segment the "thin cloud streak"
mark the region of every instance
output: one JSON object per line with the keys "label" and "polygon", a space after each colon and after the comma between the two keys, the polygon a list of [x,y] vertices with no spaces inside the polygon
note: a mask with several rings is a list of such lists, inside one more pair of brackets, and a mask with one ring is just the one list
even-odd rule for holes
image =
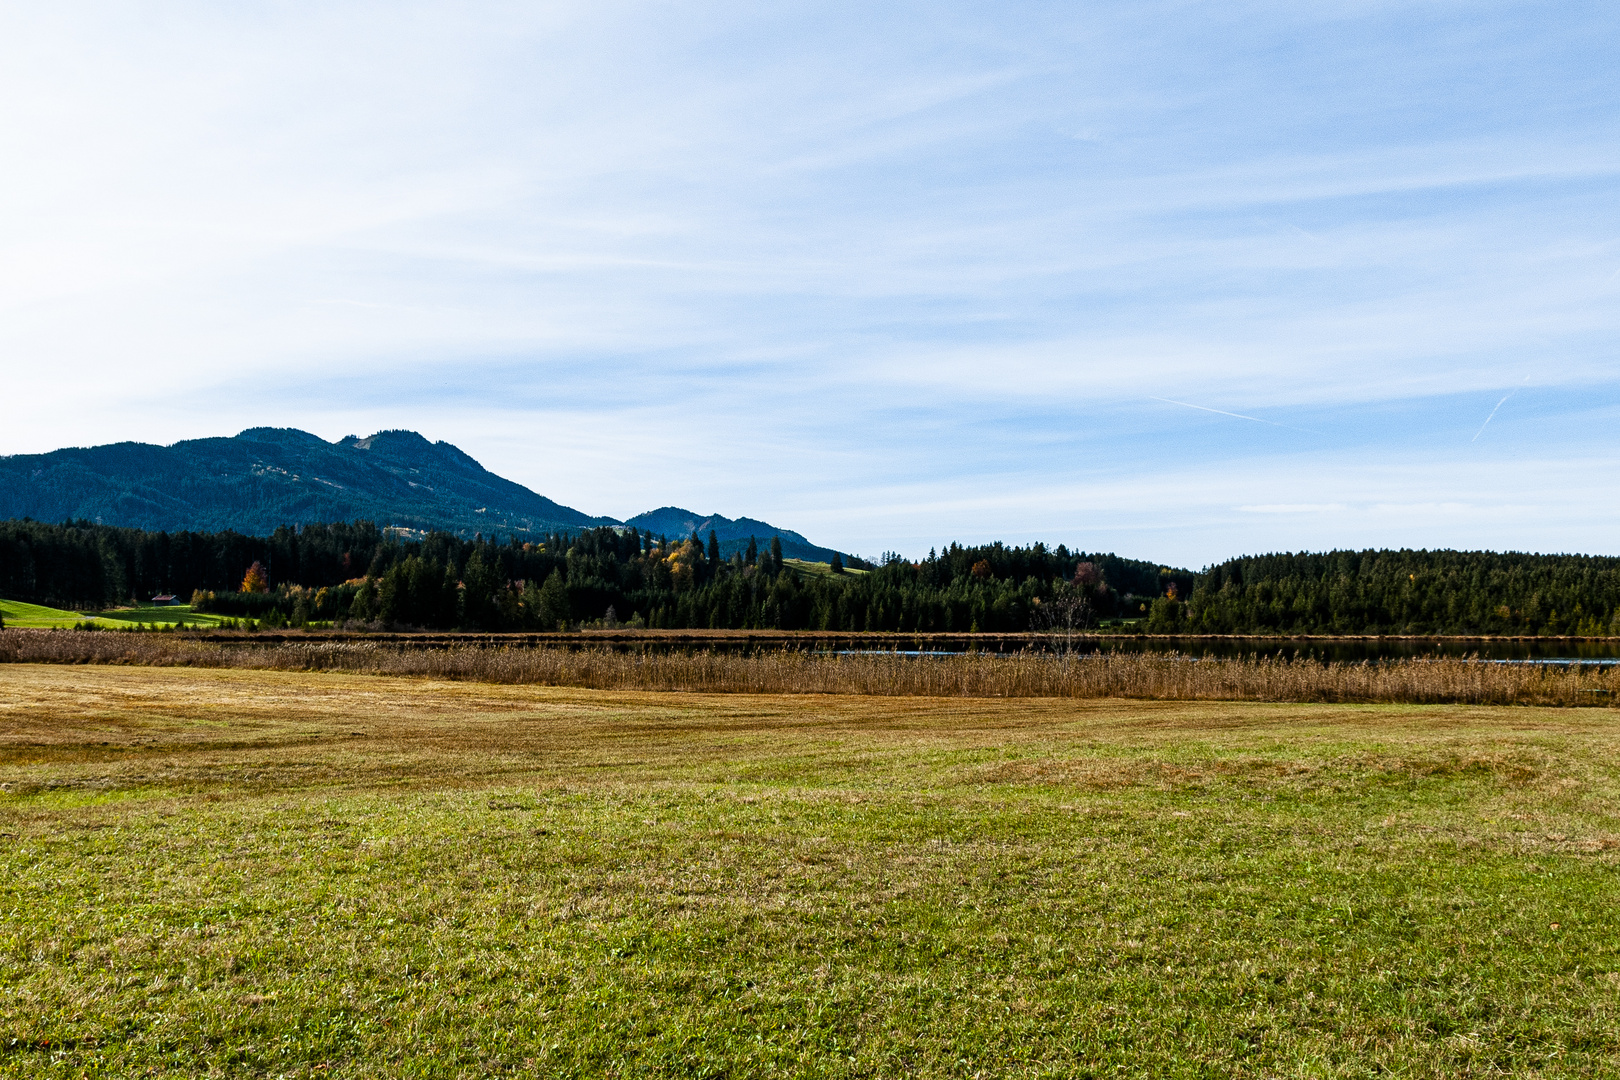
{"label": "thin cloud streak", "polygon": [[1300,432],[1311,434],[1317,434],[1304,429],[1259,418],[1198,405],[1178,400],[1154,396],[1150,396],[1150,400],[1154,400],[1197,410]]}
{"label": "thin cloud streak", "polygon": [[[1518,387],[1500,399],[1470,441],[1472,443],[1477,442],[1480,436],[1504,404],[1518,392]],[[1527,385],[1529,380],[1528,375],[1524,380]]]}

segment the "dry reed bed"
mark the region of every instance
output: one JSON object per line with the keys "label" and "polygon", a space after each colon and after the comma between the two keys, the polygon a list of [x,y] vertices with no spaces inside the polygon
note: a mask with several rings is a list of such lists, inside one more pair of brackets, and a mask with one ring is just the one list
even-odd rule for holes
{"label": "dry reed bed", "polygon": [[1352,663],[1260,658],[1195,660],[1185,656],[1129,654],[1060,655],[1032,653],[917,658],[891,654],[841,656],[776,650],[747,655],[696,652],[626,653],[489,646],[407,649],[371,642],[221,644],[170,636],[0,630],[0,662],[77,663],[331,671],[599,689],[735,693],[827,693],[889,696],[1135,698],[1169,700],[1242,700],[1284,702],[1444,703],[1495,705],[1612,706],[1620,695],[1620,667],[1595,665],[1571,666],[1516,665],[1455,658],[1424,658]]}

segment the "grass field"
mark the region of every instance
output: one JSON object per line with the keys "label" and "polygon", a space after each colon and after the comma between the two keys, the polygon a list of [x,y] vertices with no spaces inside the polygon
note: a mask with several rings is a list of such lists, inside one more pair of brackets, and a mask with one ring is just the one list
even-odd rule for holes
{"label": "grass field", "polygon": [[0,616],[7,627],[34,628],[70,627],[84,620],[84,614],[17,601],[0,599]]}
{"label": "grass field", "polygon": [[1620,713],[1604,709],[649,694],[304,672],[0,664],[0,1076],[1079,1076],[1425,1077],[1620,1076]]}
{"label": "grass field", "polygon": [[103,627],[119,628],[141,624],[152,626],[170,625],[181,621],[190,626],[213,626],[222,621],[222,617],[209,614],[194,613],[189,605],[155,606],[140,606],[112,609],[91,613],[67,611],[11,600],[0,600],[0,613],[7,627],[26,628],[72,627],[90,621],[99,622]]}
{"label": "grass field", "polygon": [[150,626],[161,626],[183,621],[187,626],[215,626],[229,617],[205,613],[197,613],[188,605],[138,606],[103,610],[96,613],[96,619],[105,626],[116,627],[143,624]]}
{"label": "grass field", "polygon": [[[791,558],[784,558],[783,566],[803,576],[828,577],[832,576],[831,564],[827,562],[817,562]],[[869,572],[865,570],[845,567],[844,573],[854,575],[863,575]]]}

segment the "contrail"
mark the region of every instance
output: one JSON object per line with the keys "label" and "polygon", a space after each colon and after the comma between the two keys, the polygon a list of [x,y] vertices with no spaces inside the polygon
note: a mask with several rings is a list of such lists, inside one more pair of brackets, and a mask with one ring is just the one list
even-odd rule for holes
{"label": "contrail", "polygon": [[1316,434],[1307,430],[1259,418],[1198,405],[1173,399],[1169,399],[1150,395],[1150,399],[1217,414],[1264,424],[1277,427],[1312,434]]}
{"label": "contrail", "polygon": [[[1517,391],[1518,387],[1511,391],[1498,402],[1474,436],[1470,443],[1476,442],[1479,437],[1499,410]],[[1528,383],[1530,377],[1526,376],[1524,382]]]}

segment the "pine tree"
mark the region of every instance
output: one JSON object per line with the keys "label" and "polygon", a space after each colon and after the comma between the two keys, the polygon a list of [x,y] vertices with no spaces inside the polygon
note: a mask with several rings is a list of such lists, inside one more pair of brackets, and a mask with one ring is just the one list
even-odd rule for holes
{"label": "pine tree", "polygon": [[714,566],[718,566],[721,560],[720,550],[716,532],[712,529],[709,535],[707,553],[707,557],[710,564]]}
{"label": "pine tree", "polygon": [[783,566],[783,558],[781,541],[779,536],[773,536],[770,546],[770,554],[772,566],[772,572],[779,575],[782,570]]}
{"label": "pine tree", "polygon": [[463,620],[467,625],[482,629],[495,629],[498,619],[495,607],[496,594],[501,588],[501,583],[495,569],[485,560],[483,552],[475,548],[463,571]]}
{"label": "pine tree", "polygon": [[539,591],[539,610],[538,617],[542,629],[549,631],[564,628],[571,619],[571,612],[566,583],[560,570],[553,570]]}

